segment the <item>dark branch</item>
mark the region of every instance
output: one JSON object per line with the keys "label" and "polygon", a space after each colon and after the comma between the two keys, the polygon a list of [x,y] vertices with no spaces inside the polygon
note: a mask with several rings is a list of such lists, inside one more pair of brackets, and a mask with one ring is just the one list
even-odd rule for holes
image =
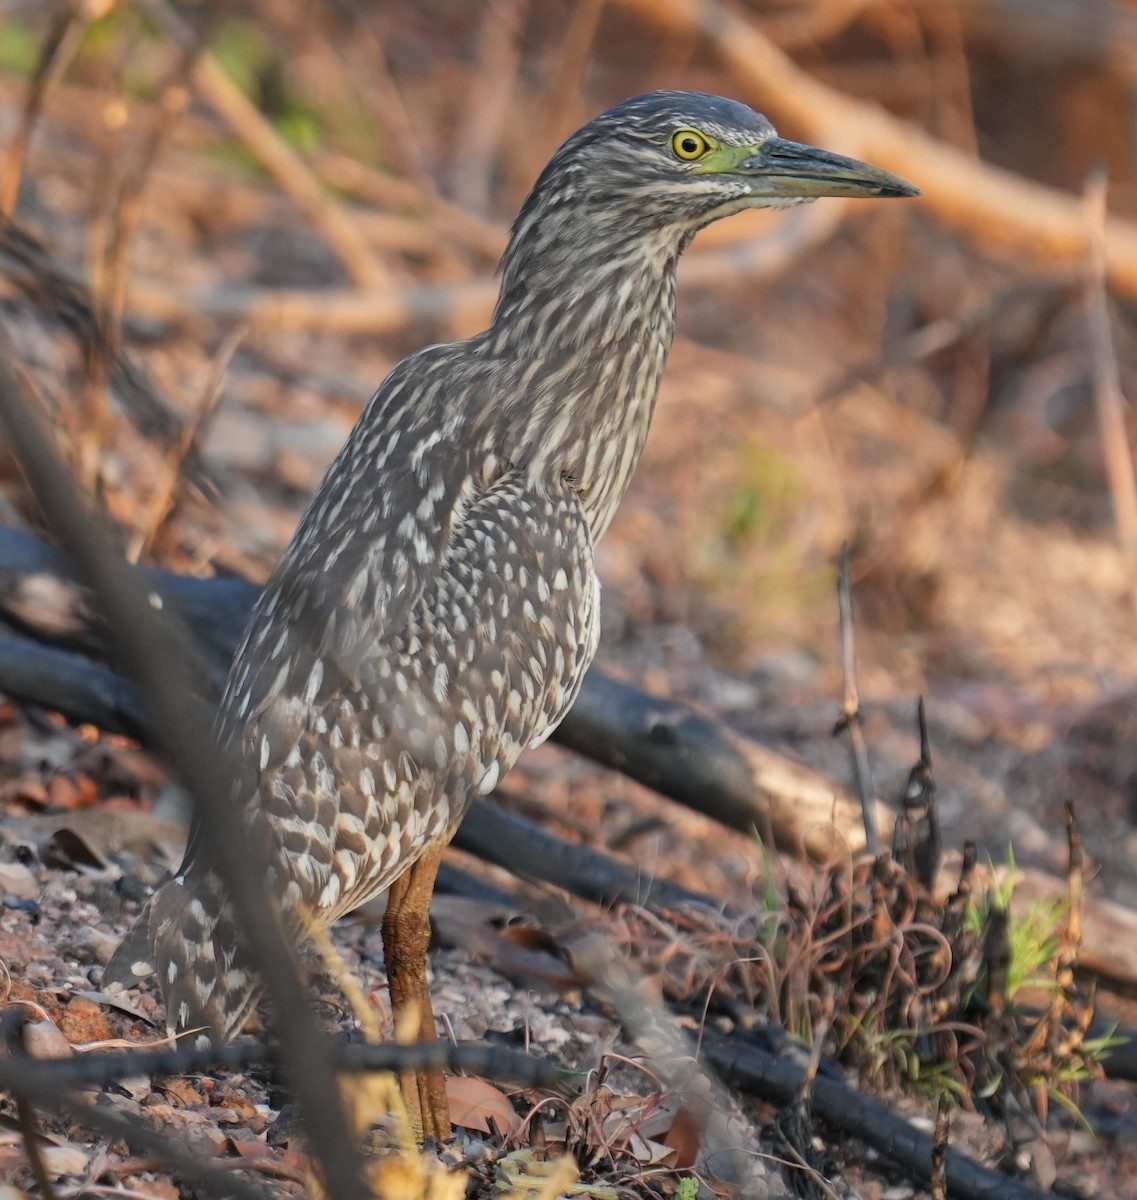
{"label": "dark branch", "polygon": [[593,849],[565,842],[518,815],[477,799],[465,816],[452,845],[524,878],[529,877],[558,887],[590,901],[606,906],[622,903],[674,910],[694,906],[722,911],[722,903],[650,875]]}
{"label": "dark branch", "polygon": [[[173,1049],[141,1049],[118,1052],[91,1053],[66,1059],[19,1062],[0,1063],[0,1083],[16,1094],[26,1094],[29,1073],[38,1081],[49,1081],[62,1090],[93,1084],[103,1085],[136,1075],[166,1076],[213,1070],[241,1070],[279,1060],[280,1048],[257,1042],[242,1042],[220,1046],[197,1047],[188,1042]],[[438,1040],[404,1044],[388,1043],[376,1044],[331,1042],[329,1049],[334,1068],[353,1073],[376,1071],[401,1072],[433,1067],[447,1067],[486,1077],[517,1082],[529,1088],[564,1088],[568,1073],[554,1061],[489,1043],[450,1043]]]}
{"label": "dark branch", "polygon": [[837,593],[842,670],[844,685],[842,710],[834,731],[835,735],[845,731],[849,737],[856,784],[862,808],[867,852],[875,858],[880,854],[880,842],[873,811],[874,789],[868,757],[867,745],[861,722],[856,674],[855,631],[851,592],[849,550],[847,542],[842,544],[837,583]]}
{"label": "dark branch", "polygon": [[[811,1085],[810,1100],[813,1114],[836,1130],[855,1137],[899,1165],[915,1179],[931,1182],[933,1138],[871,1097],[855,1091],[842,1082],[820,1073]],[[739,1038],[725,1039],[707,1035],[703,1044],[703,1054],[733,1086],[779,1106],[792,1103],[805,1077],[804,1069],[789,1058],[773,1054],[755,1045],[741,1044]],[[948,1194],[954,1200],[1056,1200],[1052,1193],[1039,1191],[1027,1184],[985,1167],[958,1151],[948,1149],[946,1171]]]}

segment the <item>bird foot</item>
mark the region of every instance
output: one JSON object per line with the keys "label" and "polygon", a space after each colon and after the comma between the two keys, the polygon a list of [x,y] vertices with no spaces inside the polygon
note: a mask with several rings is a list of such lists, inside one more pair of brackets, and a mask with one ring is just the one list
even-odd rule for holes
{"label": "bird foot", "polygon": [[[443,846],[429,850],[391,886],[382,928],[385,959],[393,1012],[401,1040],[431,1040],[437,1037],[427,977],[426,958],[430,937],[429,906]],[[400,1073],[400,1088],[416,1140],[421,1143],[427,1136],[446,1141],[451,1135],[449,1108],[443,1071],[436,1067]]]}
{"label": "bird foot", "polygon": [[419,1145],[429,1138],[441,1141],[448,1140],[452,1134],[448,1099],[443,1072],[438,1068],[426,1068],[416,1071],[401,1073],[399,1079],[400,1090],[406,1107],[412,1131]]}

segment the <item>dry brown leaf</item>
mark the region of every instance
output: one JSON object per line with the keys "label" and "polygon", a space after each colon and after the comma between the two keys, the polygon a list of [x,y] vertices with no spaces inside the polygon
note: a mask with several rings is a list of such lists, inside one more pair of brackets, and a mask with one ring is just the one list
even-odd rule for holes
{"label": "dry brown leaf", "polygon": [[219,1102],[220,1106],[234,1111],[245,1117],[251,1117],[255,1115],[256,1109],[243,1094],[232,1088],[225,1088]]}
{"label": "dry brown leaf", "polygon": [[498,1133],[508,1136],[518,1131],[521,1125],[521,1121],[505,1094],[486,1081],[473,1077],[453,1076],[446,1079],[446,1091],[450,1106],[452,1123],[467,1129],[489,1134],[495,1132],[490,1126],[491,1119]]}
{"label": "dry brown leaf", "polygon": [[306,1176],[310,1165],[310,1161],[303,1148],[290,1140],[281,1158],[281,1164],[295,1171],[302,1176]]}
{"label": "dry brown leaf", "polygon": [[665,1143],[646,1138],[634,1132],[627,1142],[626,1150],[641,1166],[675,1166],[677,1162],[677,1151]]}
{"label": "dry brown leaf", "polygon": [[149,1076],[141,1075],[124,1077],[117,1081],[117,1086],[133,1100],[142,1101],[151,1095],[154,1090]]}
{"label": "dry brown leaf", "polygon": [[273,1148],[261,1141],[249,1140],[236,1140],[228,1137],[226,1144],[227,1149],[231,1152],[242,1158],[248,1159],[270,1157],[274,1155]]}
{"label": "dry brown leaf", "polygon": [[121,854],[131,854],[147,862],[157,859],[172,864],[180,858],[185,846],[186,829],[178,823],[163,819],[133,807],[129,809],[109,808],[104,805],[63,815],[30,817],[19,823],[19,831],[35,845],[41,858],[65,866],[104,869]]}
{"label": "dry brown leaf", "polygon": [[25,777],[9,780],[0,787],[0,802],[7,806],[19,805],[31,808],[47,808],[48,796],[45,786],[37,780]]}
{"label": "dry brown leaf", "polygon": [[160,1091],[178,1107],[191,1107],[205,1104],[205,1098],[188,1080],[178,1077],[172,1077],[162,1081],[160,1085]]}
{"label": "dry brown leaf", "polygon": [[475,906],[470,909],[476,916],[471,920],[464,904],[437,903],[441,899],[448,902],[451,898],[446,897],[431,902],[431,922],[442,943],[461,947],[480,956],[496,971],[510,979],[539,982],[545,986],[562,990],[576,990],[582,982],[562,955],[560,944],[547,931],[523,926],[508,926],[501,930],[488,922],[502,914],[499,906]]}
{"label": "dry brown leaf", "polygon": [[64,774],[52,776],[46,786],[51,807],[62,810],[73,811],[86,808],[95,803],[98,797],[98,789],[94,780],[88,775],[75,776]]}
{"label": "dry brown leaf", "polygon": [[675,1167],[682,1169],[690,1168],[695,1162],[701,1146],[701,1127],[687,1108],[680,1108],[676,1114],[671,1126],[664,1135],[662,1140],[665,1144],[674,1148],[676,1152]]}

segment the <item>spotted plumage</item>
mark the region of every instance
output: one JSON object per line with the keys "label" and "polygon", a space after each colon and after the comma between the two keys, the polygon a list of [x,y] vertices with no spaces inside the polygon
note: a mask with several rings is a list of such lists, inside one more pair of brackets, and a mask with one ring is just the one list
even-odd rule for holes
{"label": "spotted plumage", "polygon": [[[302,910],[323,925],[389,887],[428,847],[450,836],[474,796],[490,792],[524,749],[546,737],[569,709],[598,643],[600,598],[593,553],[629,483],[644,444],[674,328],[676,259],[701,225],[744,208],[792,202],[822,194],[903,194],[906,186],[880,171],[779,140],[766,120],[735,102],[689,93],[655,93],[617,105],[569,139],[547,166],[518,217],[503,261],[501,295],[489,330],[465,342],[426,348],[402,362],[381,385],[322,483],[259,603],[231,670],[217,725],[219,737],[241,749],[232,798],[272,864],[264,886],[298,940],[303,934]],[[217,1039],[233,1035],[256,1000],[257,985],[218,880],[193,837],[182,869],[157,894],[106,972],[109,986],[126,985],[157,968],[173,1029],[203,1026]]]}

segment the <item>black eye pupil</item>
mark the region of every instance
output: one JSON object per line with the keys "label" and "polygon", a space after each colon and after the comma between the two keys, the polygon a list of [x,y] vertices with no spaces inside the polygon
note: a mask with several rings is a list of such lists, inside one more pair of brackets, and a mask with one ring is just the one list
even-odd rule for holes
{"label": "black eye pupil", "polygon": [[682,144],[682,148],[685,153],[693,154],[697,152],[698,148],[698,143],[694,138],[688,137],[683,140]]}

